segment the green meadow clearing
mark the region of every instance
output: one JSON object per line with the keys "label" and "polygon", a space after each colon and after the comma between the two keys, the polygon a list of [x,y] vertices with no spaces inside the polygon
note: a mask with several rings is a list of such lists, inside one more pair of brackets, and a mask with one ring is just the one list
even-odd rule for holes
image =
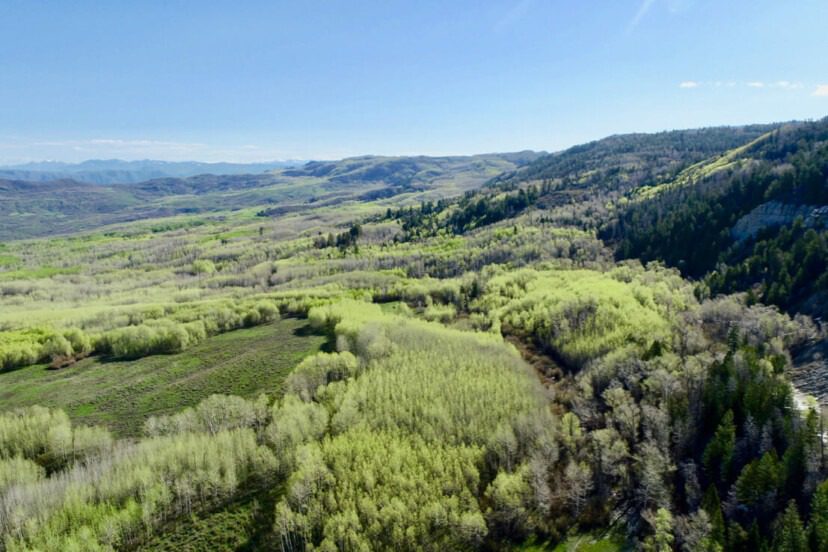
{"label": "green meadow clearing", "polygon": [[272,397],[281,396],[283,379],[305,357],[326,348],[327,337],[311,332],[305,320],[284,318],[272,323],[213,336],[181,353],[166,355],[154,355],[130,361],[113,361],[97,356],[84,359],[70,367],[58,370],[48,370],[45,365],[36,365],[0,374],[0,411],[37,404],[65,410],[72,420],[79,423],[104,425],[120,436],[138,436],[144,420],[151,415],[169,414],[187,406],[193,406],[213,393],[232,394],[253,398],[262,392]]}

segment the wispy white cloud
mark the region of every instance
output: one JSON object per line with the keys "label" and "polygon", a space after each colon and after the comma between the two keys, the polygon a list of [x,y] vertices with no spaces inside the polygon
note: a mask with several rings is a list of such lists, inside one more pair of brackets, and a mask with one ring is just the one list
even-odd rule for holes
{"label": "wispy white cloud", "polygon": [[791,90],[803,88],[803,83],[799,82],[794,82],[783,80],[771,84],[771,87],[778,88],[787,89]]}
{"label": "wispy white cloud", "polygon": [[512,26],[524,17],[531,7],[535,0],[520,0],[511,7],[511,8],[502,18],[495,23],[494,27],[495,33],[500,33]]}
{"label": "wispy white cloud", "polygon": [[655,4],[656,0],[642,0],[637,11],[628,26],[628,30],[634,29],[646,15],[650,10],[654,4]]}
{"label": "wispy white cloud", "polygon": [[828,84],[818,84],[812,94],[813,96],[822,97],[828,97]]}
{"label": "wispy white cloud", "polygon": [[667,5],[669,12],[673,14],[677,14],[685,11],[690,8],[693,4],[695,0],[668,0]]}
{"label": "wispy white cloud", "polygon": [[[717,80],[719,81],[703,81],[688,80],[680,82],[679,87],[687,89],[703,87],[726,88],[734,88],[740,86],[756,89],[768,89],[797,90],[805,88],[806,85],[800,81],[795,81],[781,80],[768,82],[762,81],[754,81],[742,82]],[[813,95],[828,95],[828,92],[820,92],[819,94],[815,91]],[[828,85],[819,85],[823,87]]]}

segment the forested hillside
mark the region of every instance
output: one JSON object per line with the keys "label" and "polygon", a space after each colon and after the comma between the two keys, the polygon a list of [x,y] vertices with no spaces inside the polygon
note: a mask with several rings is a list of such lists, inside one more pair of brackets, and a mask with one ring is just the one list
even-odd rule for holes
{"label": "forested hillside", "polygon": [[[710,294],[749,290],[763,302],[794,310],[804,309],[819,315],[824,308],[824,300],[814,304],[815,295],[823,293],[828,283],[823,276],[828,268],[825,229],[828,222],[828,185],[828,119],[813,123],[785,125],[730,156],[727,163],[688,177],[686,182],[665,186],[660,190],[638,192],[601,234],[605,239],[618,242],[618,257],[663,261],[696,278],[704,277]],[[771,203],[789,207],[777,216],[763,216],[762,206]],[[740,220],[747,229],[738,233]]]}
{"label": "forested hillside", "polygon": [[[76,172],[48,173],[59,179],[45,179],[39,172],[31,182],[24,179],[26,174],[0,172],[0,240],[69,233],[124,222],[206,213],[221,217],[229,210],[254,209],[264,217],[306,210],[310,206],[339,206],[348,201],[365,201],[396,196],[398,200],[416,202],[426,198],[437,199],[476,188],[497,174],[526,164],[539,155],[532,152],[462,157],[381,157],[369,156],[332,162],[311,162],[299,168],[288,168],[250,174],[237,174],[238,168],[230,164],[231,174],[201,173],[186,177],[170,176],[120,184],[114,179],[102,183],[96,179],[74,180]],[[186,167],[173,167],[168,172],[187,171]]]}
{"label": "forested hillside", "polygon": [[[827,338],[817,321],[820,291],[825,291],[825,235],[818,209],[826,203],[828,121],[617,136],[551,155],[513,154],[456,158],[356,158],[334,163],[314,163],[266,176],[154,181],[127,193],[157,194],[167,206],[196,205],[191,213],[160,217],[153,211],[130,211],[138,220],[106,219],[124,207],[98,206],[107,217],[58,237],[27,238],[27,227],[0,245],[0,533],[4,550],[503,550],[822,550],[828,548],[828,481],[822,408],[793,387],[790,377],[795,352]],[[771,201],[797,207],[765,218],[753,210]],[[785,219],[807,204],[807,217]]]}

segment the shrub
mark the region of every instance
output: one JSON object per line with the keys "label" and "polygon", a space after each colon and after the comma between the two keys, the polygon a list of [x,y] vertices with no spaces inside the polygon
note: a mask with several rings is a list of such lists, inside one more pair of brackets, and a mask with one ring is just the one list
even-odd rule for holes
{"label": "shrub", "polygon": [[43,467],[28,459],[18,456],[6,459],[0,459],[0,493],[2,493],[9,487],[13,485],[27,485],[39,481],[45,477],[45,471]]}
{"label": "shrub", "polygon": [[210,260],[206,259],[198,259],[193,262],[191,270],[194,275],[212,274],[216,272],[216,268],[214,263]]}
{"label": "shrub", "polygon": [[54,335],[48,339],[41,349],[41,354],[52,359],[59,357],[71,357],[74,351],[71,343],[62,335]]}
{"label": "shrub", "polygon": [[187,408],[180,412],[169,416],[150,417],[146,422],[144,428],[145,435],[154,436],[173,435],[185,433],[202,433],[215,434],[221,431],[243,428],[261,428],[266,424],[269,415],[266,395],[260,395],[256,401],[249,401],[240,397],[215,394],[202,401],[194,408]]}
{"label": "shrub", "polygon": [[285,384],[287,392],[297,395],[306,401],[315,400],[319,388],[332,382],[344,380],[357,374],[358,363],[356,357],[348,351],[341,353],[319,353],[303,360],[288,377]]}

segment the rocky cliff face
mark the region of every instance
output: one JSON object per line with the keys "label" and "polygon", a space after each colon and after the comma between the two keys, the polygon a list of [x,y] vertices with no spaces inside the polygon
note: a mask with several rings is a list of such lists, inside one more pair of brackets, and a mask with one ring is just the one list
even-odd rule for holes
{"label": "rocky cliff face", "polygon": [[828,206],[800,205],[783,203],[776,201],[772,201],[760,205],[739,220],[731,230],[731,236],[740,241],[756,235],[760,231],[765,228],[777,226],[783,226],[792,224],[796,218],[801,217],[807,227],[828,226]]}
{"label": "rocky cliff face", "polygon": [[794,355],[793,364],[789,374],[794,385],[800,392],[814,397],[823,405],[828,405],[828,342],[824,339],[813,342]]}

